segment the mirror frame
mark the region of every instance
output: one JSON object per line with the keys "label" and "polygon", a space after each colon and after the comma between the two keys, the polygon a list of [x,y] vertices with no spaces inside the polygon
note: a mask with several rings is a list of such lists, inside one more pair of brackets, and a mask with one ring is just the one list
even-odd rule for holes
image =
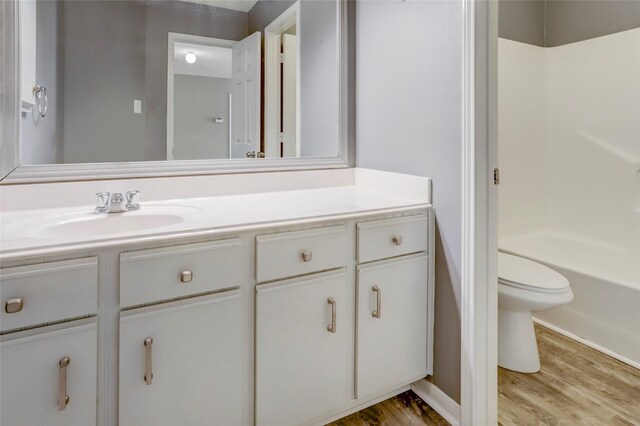
{"label": "mirror frame", "polygon": [[354,82],[355,60],[355,2],[350,0],[337,0],[338,43],[339,103],[338,119],[339,123],[339,151],[336,157],[313,157],[246,159],[185,160],[123,162],[19,165],[21,146],[21,112],[18,92],[20,86],[19,41],[19,0],[0,1],[0,18],[2,23],[0,67],[3,75],[0,85],[2,101],[2,139],[0,143],[2,158],[0,173],[0,185],[8,184],[118,179],[220,174],[343,168],[355,167],[355,86]]}

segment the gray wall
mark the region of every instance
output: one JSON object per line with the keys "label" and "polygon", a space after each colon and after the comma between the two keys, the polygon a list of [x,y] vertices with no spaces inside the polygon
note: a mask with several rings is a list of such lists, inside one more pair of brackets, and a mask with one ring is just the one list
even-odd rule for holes
{"label": "gray wall", "polygon": [[279,16],[291,6],[295,3],[296,0],[259,0],[248,13],[248,33],[252,34],[257,31],[263,31],[265,27],[269,25],[273,20]]}
{"label": "gray wall", "polygon": [[[166,160],[166,104],[168,31],[235,40],[243,39],[247,34],[248,13],[184,2],[170,1],[108,1],[65,1],[65,131],[64,162],[74,162]],[[142,114],[133,114],[133,99],[142,100]]]}
{"label": "gray wall", "polygon": [[142,142],[144,136],[144,115],[133,113],[133,99],[144,99],[144,52],[140,49],[144,44],[144,5],[138,2],[85,1],[65,1],[64,5],[65,13],[65,58],[64,163],[122,161],[138,161],[146,159]]}
{"label": "gray wall", "polygon": [[57,2],[43,1],[37,1],[37,15],[36,54],[37,58],[36,69],[36,79],[39,84],[47,88],[48,110],[46,117],[41,118],[34,108],[33,113],[22,114],[22,143],[21,164],[45,164],[61,162],[63,157],[63,124],[64,93],[63,86],[64,46],[60,30],[63,22],[63,9]]}
{"label": "gray wall", "polygon": [[584,0],[580,1],[572,0],[547,0],[546,5],[547,10],[546,29],[546,46],[551,47],[593,38],[640,27],[640,0]]}
{"label": "gray wall", "polygon": [[434,383],[451,397],[460,401],[460,332],[461,250],[462,98],[463,9],[461,1],[358,1],[356,9],[356,102],[357,166],[432,177],[436,215],[436,274]]}
{"label": "gray wall", "polygon": [[500,0],[499,9],[499,36],[507,39],[545,47],[552,47],[585,40],[632,29],[640,27],[640,1],[636,0]]}
{"label": "gray wall", "polygon": [[[175,160],[198,159],[214,159],[229,158],[229,94],[232,88],[231,79],[184,75],[174,75],[174,147],[173,152]],[[220,117],[224,119],[224,123],[214,123],[213,117]]]}
{"label": "gray wall", "polygon": [[307,157],[336,156],[338,152],[339,131],[338,127],[339,97],[337,50],[337,1],[302,0],[300,4],[300,26],[298,30],[300,73],[300,155]]}
{"label": "gray wall", "polygon": [[545,46],[545,0],[500,0],[499,5],[499,37],[543,47]]}

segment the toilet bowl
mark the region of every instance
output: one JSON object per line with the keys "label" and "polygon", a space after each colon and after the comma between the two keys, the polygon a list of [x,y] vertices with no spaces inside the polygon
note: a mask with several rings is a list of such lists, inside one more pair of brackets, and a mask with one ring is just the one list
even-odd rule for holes
{"label": "toilet bowl", "polygon": [[534,373],[540,371],[540,363],[538,350],[531,312],[545,311],[555,309],[573,300],[573,295],[568,280],[561,274],[546,266],[524,258],[500,252],[498,256],[498,362],[499,366],[512,370],[525,373]]}

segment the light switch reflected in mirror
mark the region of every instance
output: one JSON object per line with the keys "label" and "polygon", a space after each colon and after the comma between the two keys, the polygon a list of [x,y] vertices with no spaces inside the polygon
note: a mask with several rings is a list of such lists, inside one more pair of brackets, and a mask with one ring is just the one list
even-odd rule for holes
{"label": "light switch reflected in mirror", "polygon": [[[339,128],[340,80],[339,57],[339,4],[332,0],[199,0],[183,1],[21,0],[21,71],[22,123],[21,160],[22,165],[182,160],[242,159],[313,157],[337,157],[340,146]],[[48,112],[44,118],[38,112],[38,99],[28,87],[46,87]]]}

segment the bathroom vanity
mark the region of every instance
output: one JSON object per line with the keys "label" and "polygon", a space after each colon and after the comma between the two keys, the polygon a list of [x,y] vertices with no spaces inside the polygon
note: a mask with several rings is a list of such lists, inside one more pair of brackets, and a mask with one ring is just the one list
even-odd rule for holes
{"label": "bathroom vanity", "polygon": [[[2,424],[199,425],[290,425],[326,423],[408,389],[409,384],[432,373],[433,312],[433,218],[429,179],[355,169],[339,171],[287,172],[298,184],[341,173],[347,180],[329,187],[270,188],[271,192],[243,191],[242,179],[262,179],[263,188],[283,179],[275,177],[235,177],[238,193],[205,197],[193,193],[187,198],[154,199],[154,179],[135,181],[141,192],[141,209],[134,212],[92,215],[90,206],[35,208],[3,212],[1,347],[2,367]],[[215,184],[233,177],[186,177],[188,187],[222,188]],[[133,181],[66,183],[76,191],[128,185]],[[180,216],[179,224],[157,225],[158,217]]]}

